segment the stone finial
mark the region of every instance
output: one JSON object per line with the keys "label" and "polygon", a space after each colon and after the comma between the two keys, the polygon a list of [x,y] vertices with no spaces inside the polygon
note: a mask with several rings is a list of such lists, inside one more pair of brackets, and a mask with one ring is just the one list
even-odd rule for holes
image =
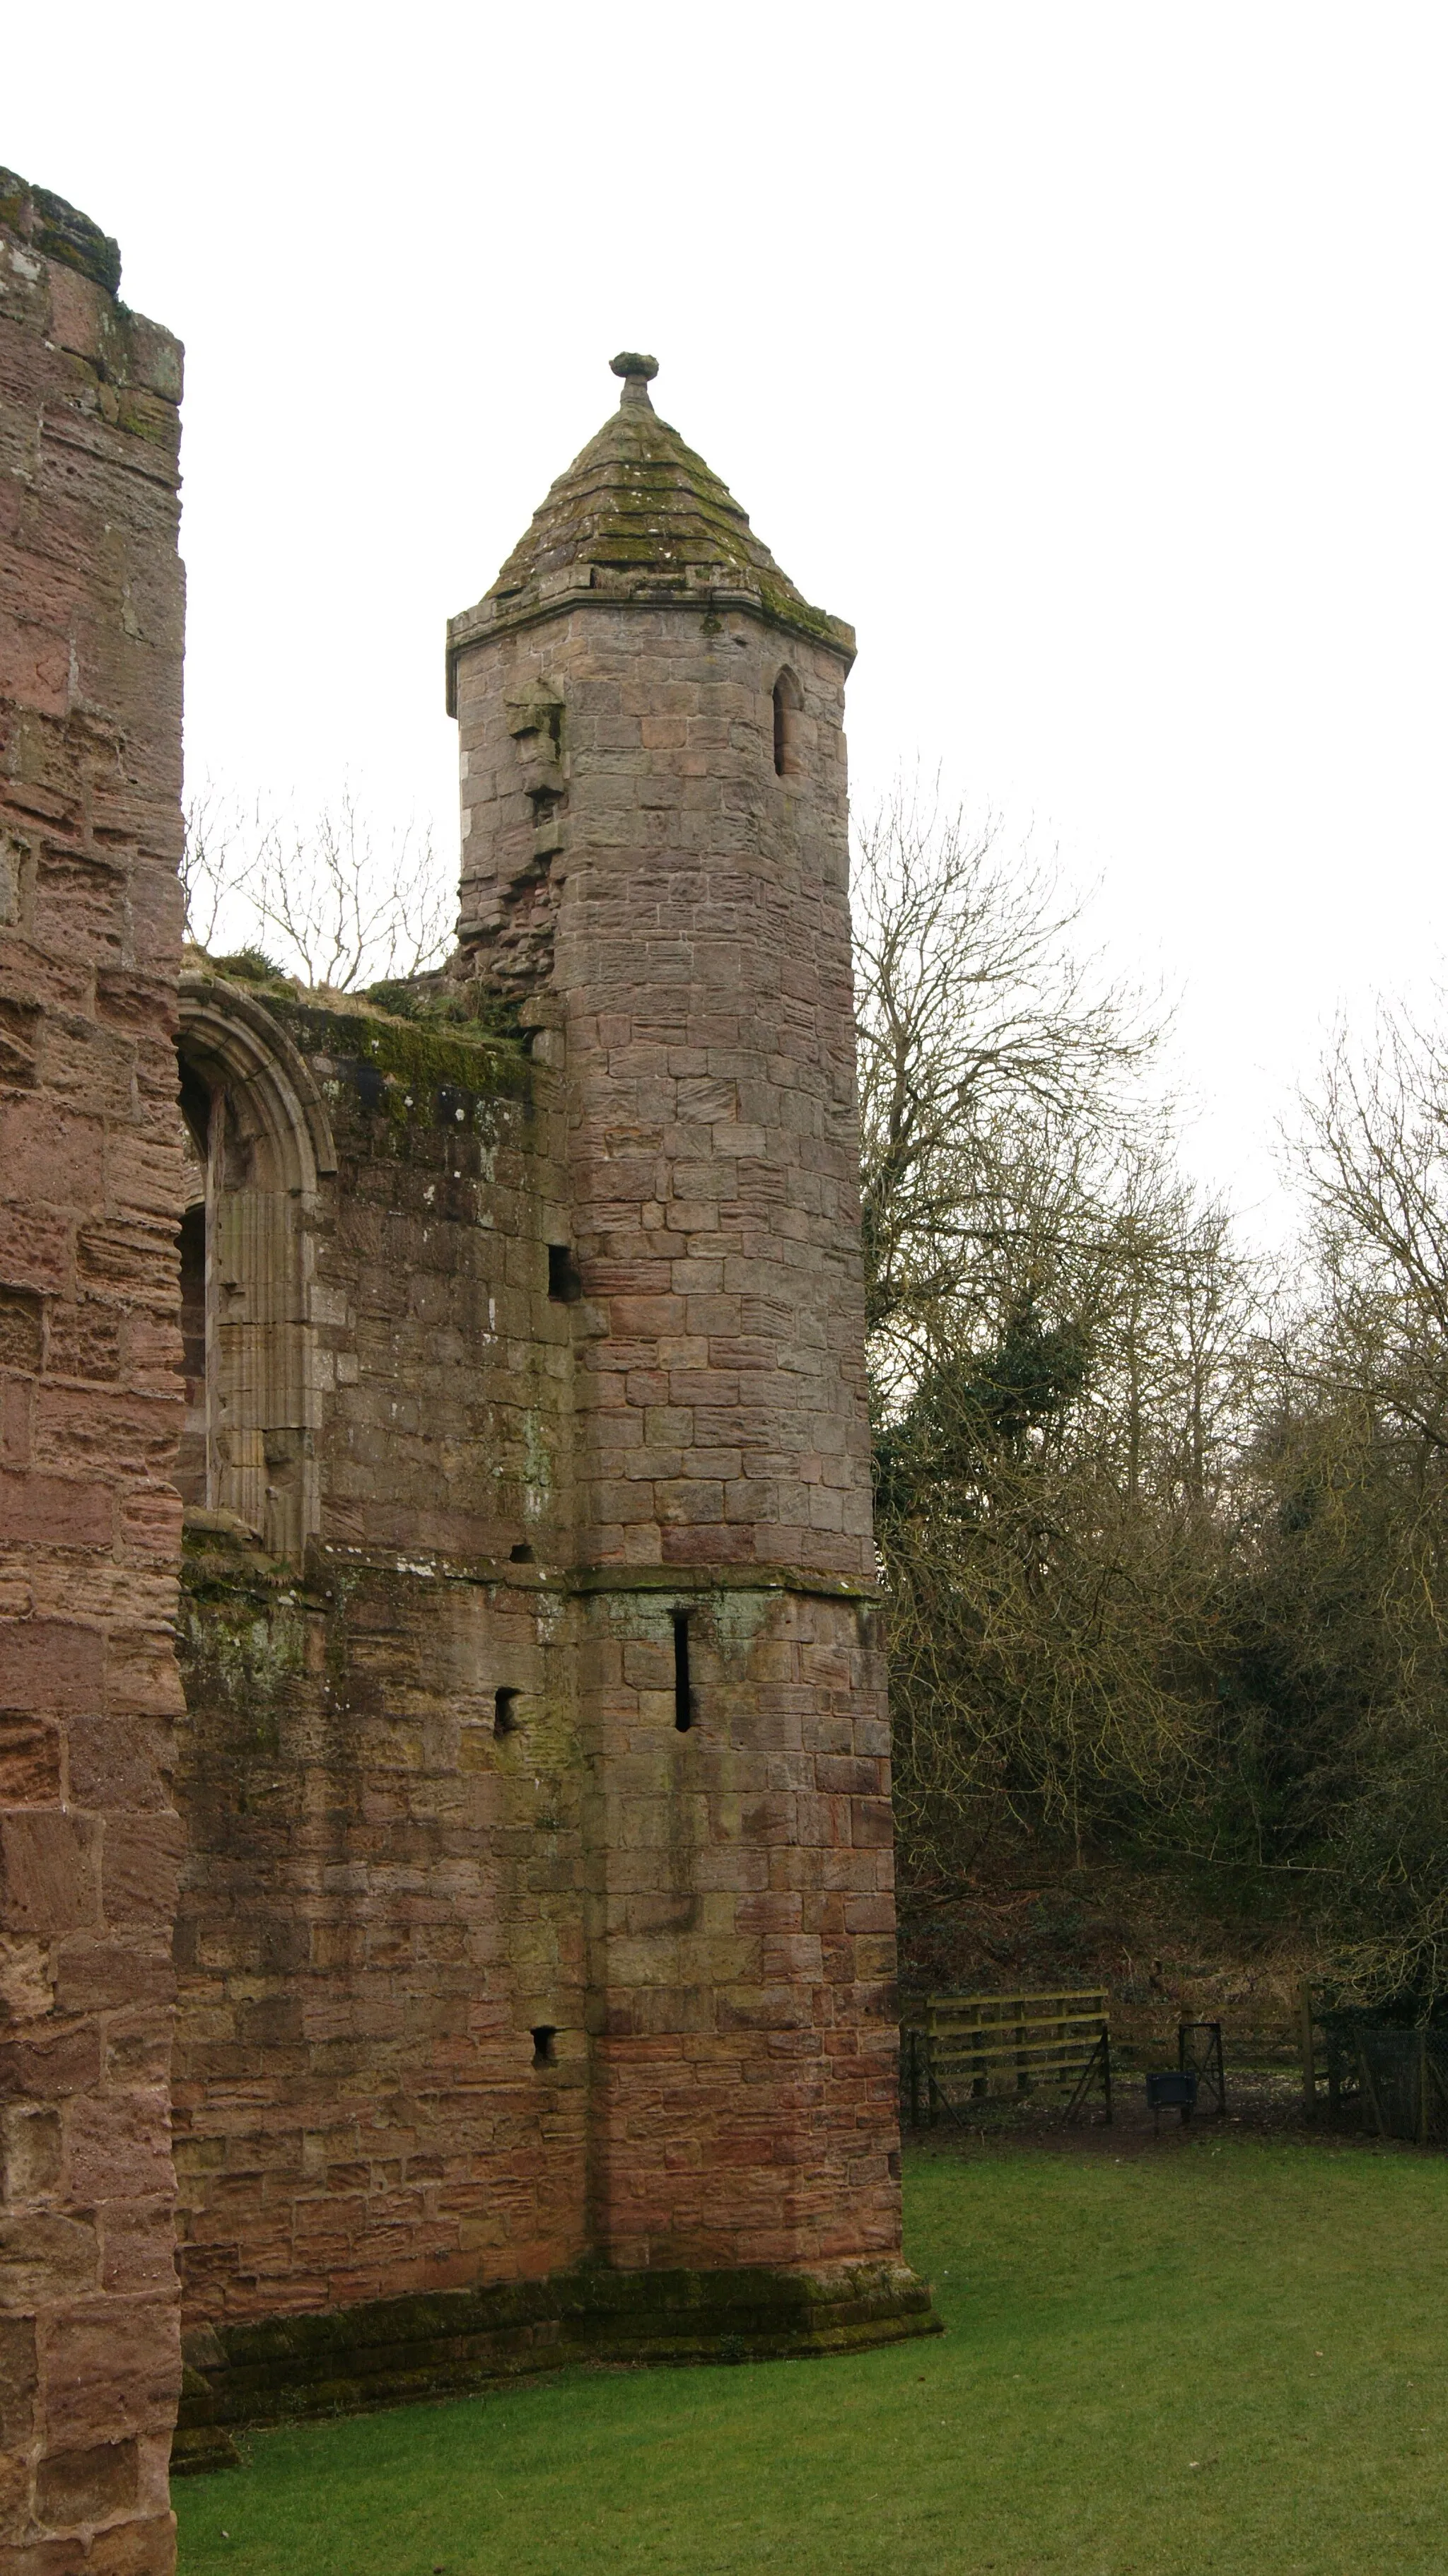
{"label": "stone finial", "polygon": [[611,371],[624,380],[620,406],[639,404],[652,408],[647,385],[658,374],[658,361],[650,355],[631,351],[622,351],[610,361]]}

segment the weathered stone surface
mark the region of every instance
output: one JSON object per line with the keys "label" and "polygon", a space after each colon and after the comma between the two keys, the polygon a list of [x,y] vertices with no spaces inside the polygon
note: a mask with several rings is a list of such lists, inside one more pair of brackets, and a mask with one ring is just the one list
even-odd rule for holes
{"label": "weathered stone surface", "polygon": [[[176,1848],[136,1837],[161,1825],[176,1664],[168,1631],[179,1551],[172,1542],[138,1568],[126,1535],[163,1495],[181,1408],[142,1365],[134,1325],[175,1316],[180,1164],[174,1108],[151,1070],[170,1055],[177,967],[182,585],[176,550],[179,348],[116,301],[117,247],[63,201],[0,172],[0,980],[0,2096],[0,2395],[6,2460],[0,2570],[170,2569],[175,2550],[163,2496],[142,2480],[135,2434],[163,2450],[179,2384],[165,2110]],[[114,2242],[139,2229],[159,2257],[144,2285],[103,2268],[95,2205],[103,2188]],[[143,2117],[125,2055],[140,2045],[154,2071]]]}
{"label": "weathered stone surface", "polygon": [[591,2265],[536,2281],[387,2301],[261,2325],[199,2330],[188,2338],[180,2459],[201,2469],[227,2463],[218,2441],[227,2426],[404,2403],[591,2359],[660,2363],[824,2357],[941,2331],[925,2286],[903,2262],[877,2261],[793,2271],[751,2267],[706,2271],[617,2272]]}
{"label": "weathered stone surface", "polygon": [[[180,1788],[191,1838],[178,1929],[181,2011],[174,2100],[188,2315],[242,2319],[540,2272],[573,2261],[585,2245],[585,2047],[578,1727],[567,1610],[556,1587],[570,1520],[570,1315],[550,1294],[545,1222],[566,1188],[557,1082],[519,1040],[472,1021],[325,1012],[275,994],[267,1002],[325,1100],[336,1178],[320,1186],[308,1233],[310,1370],[323,1380],[314,1435],[317,1520],[301,1569],[268,1556],[232,1526],[193,1528],[183,1601],[189,1713],[181,1729]],[[561,2032],[554,2060],[535,2067],[535,2026]]]}
{"label": "weathered stone surface", "polygon": [[[228,2420],[289,2403],[363,2403],[555,2358],[583,2255],[643,2282],[693,2266],[725,2307],[744,2279],[773,2283],[766,2349],[827,2349],[917,2326],[929,2303],[900,2268],[888,1747],[873,1581],[858,1226],[841,701],[852,638],[788,586],[721,485],[652,414],[636,370],[620,414],[557,487],[489,601],[450,630],[464,778],[464,949],[446,977],[345,1010],[205,971],[184,992],[182,1050],[201,1080],[214,1247],[233,1305],[214,1319],[205,1495],[193,1488],[179,1788],[190,1842],[177,1938],[181,2009],[174,2103],[187,2321],[215,2331]],[[242,1463],[245,1437],[297,1468],[292,1542]],[[639,2349],[703,2351],[738,2327],[662,2324],[655,2301]],[[588,2349],[633,2349],[625,2300],[590,2313]],[[815,2330],[801,2279],[834,2266],[836,2324]],[[474,2297],[505,2303],[488,2329],[426,2320]],[[187,2443],[207,2459],[207,2406],[196,2396]],[[367,2360],[374,2333],[406,2354]]]}
{"label": "weathered stone surface", "polygon": [[[587,2351],[653,2358],[839,2349],[931,2327],[927,2294],[899,2262],[888,1750],[874,1600],[856,1184],[842,693],[854,639],[789,584],[720,482],[651,411],[648,361],[623,358],[624,404],[557,487],[493,591],[449,630],[463,777],[463,946],[446,971],[355,999],[302,995],[253,960],[179,962],[180,599],[175,543],[177,347],[117,304],[115,246],[71,209],[0,173],[0,573],[17,608],[0,626],[0,2017],[0,2399],[13,2448],[0,2498],[0,2569],[169,2570],[175,2545],[160,2478],[179,2372],[170,2213],[179,2181],[192,2460],[248,2413],[384,2402]],[[184,1505],[183,1699],[173,1646]]]}
{"label": "weathered stone surface", "polygon": [[[708,614],[724,600],[746,601],[779,628],[834,645],[849,662],[854,634],[844,623],[809,605],[755,534],[744,511],[707,463],[655,412],[647,389],[655,362],[641,360],[637,366],[614,363],[625,384],[618,409],[554,485],[482,603],[453,622],[449,643],[455,653],[485,628],[546,616],[562,593],[575,589],[687,601],[701,597]],[[682,700],[663,688],[645,719],[654,742],[684,748],[689,734]],[[546,683],[515,693],[510,731],[517,735],[538,733],[537,723],[515,721],[562,705],[557,692]],[[531,740],[525,758],[538,756]]]}

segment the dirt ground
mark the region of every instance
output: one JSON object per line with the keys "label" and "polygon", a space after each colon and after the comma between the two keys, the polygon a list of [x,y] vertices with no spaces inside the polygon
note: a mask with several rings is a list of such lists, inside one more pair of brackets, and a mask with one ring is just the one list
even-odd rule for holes
{"label": "dirt ground", "polygon": [[1445,2155],[1442,2144],[1423,2148],[1395,2140],[1382,2140],[1360,2124],[1354,2110],[1329,2123],[1325,2110],[1310,2125],[1304,2117],[1300,2071],[1292,2066],[1234,2068],[1226,2051],[1226,2120],[1202,2091],[1199,2110],[1186,2122],[1172,2109],[1154,2117],[1146,2104],[1146,2070],[1175,2065],[1174,2051],[1155,2053],[1113,2072],[1112,2120],[1107,2123],[1099,2096],[1065,2123],[1060,2102],[1049,2097],[1001,2098],[971,2104],[958,2114],[941,2111],[934,2127],[910,2128],[908,2104],[902,2114],[906,2147],[937,2152],[977,2151],[995,2146],[1030,2147],[1071,2155],[1107,2155],[1118,2159],[1176,2151],[1204,2135],[1227,2130],[1238,2135],[1295,2137],[1305,2143],[1326,2141],[1412,2155]]}

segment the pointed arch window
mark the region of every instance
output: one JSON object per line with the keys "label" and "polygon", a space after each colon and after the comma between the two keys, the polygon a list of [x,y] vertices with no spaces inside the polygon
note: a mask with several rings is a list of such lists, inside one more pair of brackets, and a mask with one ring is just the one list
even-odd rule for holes
{"label": "pointed arch window", "polygon": [[318,1525],[317,1368],[310,1305],[319,1183],[336,1171],[328,1121],[302,1060],[260,1003],[211,978],[186,976],[182,983],[178,1054],[189,1189],[180,1242],[186,1417],[176,1479],[184,1502],[234,1514],[278,1557],[296,1560]]}

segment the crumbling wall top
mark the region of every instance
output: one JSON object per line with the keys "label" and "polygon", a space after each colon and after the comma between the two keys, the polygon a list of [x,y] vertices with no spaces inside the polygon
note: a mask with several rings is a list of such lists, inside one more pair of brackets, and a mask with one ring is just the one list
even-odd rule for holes
{"label": "crumbling wall top", "polygon": [[[74,403],[83,413],[98,409],[108,423],[146,442],[131,458],[143,470],[147,448],[166,452],[158,461],[160,479],[174,478],[175,412],[183,391],[183,348],[174,335],[119,302],[120,258],[118,244],[88,217],[57,196],[0,167],[0,234],[9,244],[0,257],[0,314],[44,345],[82,363],[55,396]],[[161,414],[150,397],[168,407]],[[118,407],[107,387],[122,397]]]}
{"label": "crumbling wall top", "polygon": [[0,223],[34,247],[36,251],[81,273],[115,297],[119,291],[122,258],[117,240],[105,234],[93,220],[54,193],[27,182],[16,173],[0,167]]}

